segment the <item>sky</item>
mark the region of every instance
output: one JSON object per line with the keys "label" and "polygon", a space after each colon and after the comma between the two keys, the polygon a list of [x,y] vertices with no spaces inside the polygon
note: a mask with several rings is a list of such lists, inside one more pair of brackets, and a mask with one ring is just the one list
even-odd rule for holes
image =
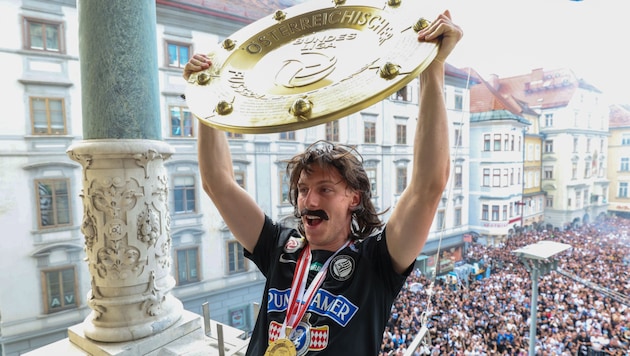
{"label": "sky", "polygon": [[612,103],[630,104],[630,25],[630,0],[520,0],[405,0],[419,2],[419,8],[427,14],[418,15],[431,19],[444,10],[449,9],[454,21],[463,28],[464,36],[449,58],[448,63],[460,68],[471,67],[487,80],[491,73],[503,77],[530,73],[532,69],[542,68],[548,70],[563,68],[571,69],[577,76],[601,90]]}

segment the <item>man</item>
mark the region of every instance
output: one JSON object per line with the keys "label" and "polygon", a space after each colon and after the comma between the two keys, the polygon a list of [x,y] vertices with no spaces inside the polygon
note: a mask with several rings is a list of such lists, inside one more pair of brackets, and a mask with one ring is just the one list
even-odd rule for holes
{"label": "man", "polygon": [[583,356],[585,356],[589,354],[589,350],[592,344],[590,335],[588,335],[585,329],[582,329],[576,338],[576,342],[578,346],[578,355]]}
{"label": "man", "polygon": [[[247,257],[255,263],[267,279],[260,311],[248,350],[247,355],[272,355],[287,352],[294,355],[377,355],[391,306],[426,241],[436,209],[449,176],[450,165],[447,116],[443,97],[445,60],[464,34],[451,20],[450,12],[445,11],[425,29],[418,33],[418,41],[441,41],[435,60],[420,74],[421,88],[418,123],[414,143],[414,167],[409,184],[401,196],[384,229],[371,203],[369,181],[358,157],[352,150],[333,144],[314,145],[287,163],[290,176],[290,197],[296,216],[300,218],[298,231],[274,223],[264,213],[249,194],[234,181],[231,155],[225,133],[205,125],[199,125],[199,165],[204,189],[214,203],[236,239],[242,244]],[[211,64],[205,56],[196,54],[184,68],[184,79],[194,72],[209,68]]]}

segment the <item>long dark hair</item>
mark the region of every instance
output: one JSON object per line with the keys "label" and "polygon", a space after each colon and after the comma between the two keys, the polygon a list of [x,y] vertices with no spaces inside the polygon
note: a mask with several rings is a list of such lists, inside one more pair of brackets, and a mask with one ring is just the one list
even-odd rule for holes
{"label": "long dark hair", "polygon": [[[311,145],[301,154],[295,156],[287,161],[287,175],[289,179],[289,199],[294,208],[294,216],[300,219],[300,213],[297,202],[298,196],[298,181],[303,171],[310,172],[312,164],[316,164],[323,168],[336,169],[351,189],[360,193],[360,202],[353,212],[350,239],[360,239],[370,236],[382,228],[384,224],[381,220],[371,200],[371,185],[363,164],[362,158],[355,148],[325,141],[317,141]],[[298,223],[298,231],[304,235],[304,227],[301,218]]]}

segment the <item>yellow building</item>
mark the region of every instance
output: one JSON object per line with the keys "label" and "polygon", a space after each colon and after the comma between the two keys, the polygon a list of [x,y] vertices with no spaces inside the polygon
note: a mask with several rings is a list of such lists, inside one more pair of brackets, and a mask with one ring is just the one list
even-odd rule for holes
{"label": "yellow building", "polygon": [[608,194],[608,211],[613,214],[625,217],[630,218],[630,131],[630,106],[613,105],[611,108],[609,128],[610,136],[608,150],[608,178],[610,181],[610,188]]}
{"label": "yellow building", "polygon": [[545,194],[542,188],[542,172],[542,137],[539,130],[539,121],[537,115],[525,115],[531,124],[524,135],[525,145],[523,161],[523,170],[524,174],[521,212],[523,217],[522,226],[527,229],[532,228],[538,228],[544,221],[544,198]]}

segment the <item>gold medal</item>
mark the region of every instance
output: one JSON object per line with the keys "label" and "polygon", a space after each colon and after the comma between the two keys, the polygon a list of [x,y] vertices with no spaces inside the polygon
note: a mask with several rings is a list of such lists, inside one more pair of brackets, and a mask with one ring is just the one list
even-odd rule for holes
{"label": "gold medal", "polygon": [[270,343],[264,355],[265,356],[296,356],[297,352],[296,348],[292,341],[286,338],[280,338]]}

